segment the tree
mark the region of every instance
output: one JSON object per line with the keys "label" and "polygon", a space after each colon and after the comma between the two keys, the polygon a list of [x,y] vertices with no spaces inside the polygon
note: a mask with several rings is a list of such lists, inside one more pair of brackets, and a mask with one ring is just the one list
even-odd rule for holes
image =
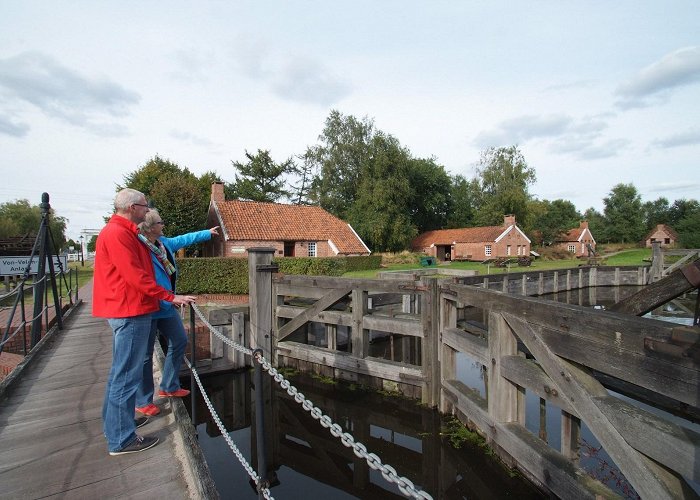
{"label": "tree", "polygon": [[164,233],[169,236],[174,236],[205,228],[207,214],[198,184],[180,176],[169,176],[159,181],[154,187],[150,194],[151,203],[158,209],[161,217],[165,222]]}
{"label": "tree", "polygon": [[654,201],[645,202],[642,207],[644,215],[644,219],[646,230],[650,230],[659,224],[665,224],[669,222],[670,218],[670,209],[669,202],[665,197],[661,197]]}
{"label": "tree", "polygon": [[446,228],[458,228],[469,227],[473,225],[477,206],[479,206],[480,188],[477,178],[469,181],[464,177],[460,175],[455,175],[451,180],[450,187],[451,209],[447,217]]}
{"label": "tree", "polygon": [[578,226],[581,217],[572,202],[562,199],[558,199],[553,201],[545,200],[539,203],[536,209],[538,214],[531,216],[527,227],[537,231],[540,237],[541,244],[550,245],[556,240],[558,236],[573,228]]}
{"label": "tree", "polygon": [[[31,205],[29,201],[25,199],[22,199],[0,204],[0,238],[3,238],[29,235],[37,235],[40,227],[42,210],[38,205]],[[52,236],[55,247],[54,251],[57,252],[64,246],[66,240],[65,231],[68,220],[63,217],[57,216],[53,208],[49,212],[49,230]]]}
{"label": "tree", "polygon": [[174,235],[200,230],[205,226],[210,197],[212,182],[220,181],[218,175],[210,171],[206,172],[199,178],[186,168],[182,168],[176,163],[155,156],[138,169],[124,176],[124,186],[118,186],[117,190],[127,187],[143,192],[150,201],[151,206],[158,209],[161,217],[169,223],[165,228],[165,234]]}
{"label": "tree", "polygon": [[700,210],[700,203],[694,199],[680,199],[675,201],[669,209],[669,217],[668,224],[675,228],[680,221],[690,215]]}
{"label": "tree", "polygon": [[303,163],[299,164],[294,163],[291,172],[296,178],[296,183],[291,183],[289,191],[290,200],[297,205],[309,205],[313,204],[311,199],[312,191],[312,185],[314,178],[314,162],[310,155],[310,151],[308,149],[305,154],[296,156]]}
{"label": "tree", "polygon": [[117,186],[117,191],[126,188],[135,189],[143,193],[148,197],[157,183],[165,177],[172,176],[183,176],[192,178],[196,177],[187,168],[181,169],[176,163],[163,159],[156,155],[142,166],[138,169],[124,176],[124,186]]}
{"label": "tree", "polygon": [[443,166],[438,164],[432,159],[410,159],[407,163],[408,170],[407,174],[409,183],[410,193],[407,203],[408,214],[413,225],[417,227],[418,232],[444,228],[452,211],[451,180]]}
{"label": "tree", "polygon": [[97,235],[93,235],[90,239],[87,244],[87,252],[95,252],[96,249]]}
{"label": "tree", "polygon": [[612,188],[608,197],[604,198],[605,237],[608,241],[626,243],[640,242],[645,232],[641,198],[633,184],[618,184]]}
{"label": "tree", "polygon": [[478,170],[477,169],[481,190],[481,205],[476,215],[476,222],[480,225],[493,225],[502,224],[503,214],[514,214],[517,220],[523,222],[527,221],[527,203],[530,198],[528,190],[530,185],[534,183],[536,179],[535,170],[529,167],[516,145],[510,147],[490,148],[482,152]]}
{"label": "tree", "polygon": [[362,176],[370,167],[372,152],[372,139],[375,134],[373,121],[367,118],[360,120],[351,115],[345,116],[336,110],[332,110],[325,123],[323,131],[319,138],[321,144],[308,148],[306,154],[319,173],[312,183],[311,198],[323,208],[341,219],[347,219],[347,215],[356,198]]}
{"label": "tree", "polygon": [[410,217],[411,186],[408,177],[410,158],[408,152],[402,148],[396,139],[382,133],[377,133],[372,140],[373,156],[370,169],[362,176],[355,201],[349,209],[348,220],[367,244],[376,251],[398,251],[407,248],[411,240],[418,233],[415,225]]}
{"label": "tree", "polygon": [[292,173],[295,167],[292,158],[278,164],[273,161],[268,150],[259,150],[254,156],[245,150],[245,156],[249,160],[245,163],[239,162],[232,162],[233,166],[241,174],[235,176],[235,181],[230,187],[230,191],[235,198],[244,199],[261,202],[275,202],[290,194],[285,188],[284,174]]}
{"label": "tree", "polygon": [[680,245],[685,248],[700,248],[700,209],[688,213],[687,215],[676,224],[675,229],[679,236]]}
{"label": "tree", "polygon": [[606,224],[604,216],[594,208],[591,207],[584,211],[583,218],[584,220],[588,221],[589,229],[596,239],[598,241],[602,241],[606,239],[605,232],[605,224]]}

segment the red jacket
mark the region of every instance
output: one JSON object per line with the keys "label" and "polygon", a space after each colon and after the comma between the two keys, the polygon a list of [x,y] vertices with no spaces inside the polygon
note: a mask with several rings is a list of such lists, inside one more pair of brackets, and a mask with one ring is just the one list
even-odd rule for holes
{"label": "red jacket", "polygon": [[137,239],[138,227],[127,219],[114,214],[97,238],[94,266],[93,303],[93,315],[98,317],[113,318],[131,317],[153,312],[159,310],[159,300],[173,301],[174,295],[156,283],[149,249]]}

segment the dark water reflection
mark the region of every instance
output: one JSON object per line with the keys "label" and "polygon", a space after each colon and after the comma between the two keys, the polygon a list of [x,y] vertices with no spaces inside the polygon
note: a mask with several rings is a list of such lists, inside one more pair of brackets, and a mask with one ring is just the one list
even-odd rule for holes
{"label": "dark water reflection", "polygon": [[[299,375],[291,381],[317,406],[387,464],[396,468],[398,474],[406,477],[435,498],[459,499],[463,498],[478,499],[509,498],[530,499],[543,498],[541,493],[519,476],[512,477],[504,466],[477,446],[466,444],[456,450],[440,433],[443,422],[438,412],[418,405],[415,401],[386,396],[348,385],[337,386]],[[271,438],[272,458],[268,457],[279,483],[271,489],[271,494],[277,499],[342,498],[403,498],[397,487],[383,479],[380,472],[371,470],[364,459],[360,459],[325,429],[284,391],[276,390],[272,401]],[[255,434],[251,420],[250,375],[247,371],[209,377],[203,380],[231,438],[248,461],[255,466],[251,436]],[[258,498],[249,483],[249,477],[219,433],[201,400],[197,408],[199,441],[222,499]]]}

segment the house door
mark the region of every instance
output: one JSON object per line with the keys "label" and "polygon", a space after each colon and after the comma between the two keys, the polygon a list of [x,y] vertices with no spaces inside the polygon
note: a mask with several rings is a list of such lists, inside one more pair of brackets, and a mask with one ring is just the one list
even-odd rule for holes
{"label": "house door", "polygon": [[295,242],[289,242],[285,241],[284,244],[284,256],[287,257],[293,257],[294,255]]}

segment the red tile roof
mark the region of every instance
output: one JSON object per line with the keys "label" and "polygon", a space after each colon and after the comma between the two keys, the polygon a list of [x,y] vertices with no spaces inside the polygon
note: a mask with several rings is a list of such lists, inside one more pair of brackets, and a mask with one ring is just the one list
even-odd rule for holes
{"label": "red tile roof", "polygon": [[220,216],[226,240],[281,241],[331,241],[341,254],[369,254],[369,250],[348,224],[317,206],[289,205],[248,201],[233,200],[213,203]]}
{"label": "red tile roof", "polygon": [[671,239],[677,240],[678,236],[677,232],[671,227],[665,224],[658,224],[646,235],[645,240],[649,239],[657,232],[665,232]]}
{"label": "red tile roof", "polygon": [[432,244],[439,245],[450,245],[455,242],[460,243],[494,242],[507,228],[503,226],[487,226],[483,227],[477,227],[453,229],[435,230],[423,233],[417,237],[412,242],[412,248],[417,249],[428,247]]}

